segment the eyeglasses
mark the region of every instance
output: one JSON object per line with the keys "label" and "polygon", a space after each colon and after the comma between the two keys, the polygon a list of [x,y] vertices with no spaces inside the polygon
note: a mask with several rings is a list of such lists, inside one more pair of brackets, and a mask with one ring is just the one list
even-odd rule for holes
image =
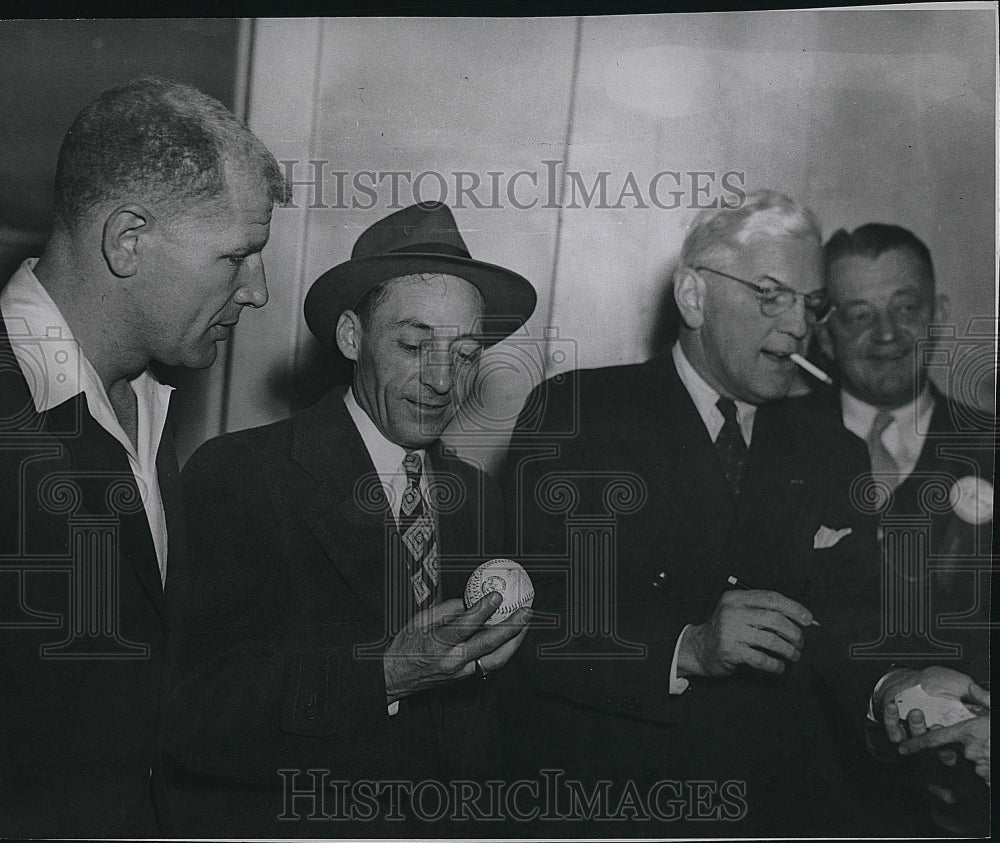
{"label": "eyeglasses", "polygon": [[800,298],[804,301],[806,321],[810,324],[815,324],[824,320],[831,311],[830,299],[825,291],[802,293],[784,285],[769,276],[763,276],[758,283],[753,283],[709,267],[699,266],[694,268],[696,272],[707,271],[739,283],[753,290],[757,296],[762,315],[770,317],[778,316],[793,307],[796,300]]}
{"label": "eyeglasses", "polygon": [[832,309],[837,323],[850,334],[860,335],[874,326],[877,319],[888,319],[892,325],[912,326],[918,324],[929,317],[929,302],[927,298],[909,291],[899,291],[891,297],[887,306],[883,311],[866,301],[850,302],[843,305],[834,305]]}

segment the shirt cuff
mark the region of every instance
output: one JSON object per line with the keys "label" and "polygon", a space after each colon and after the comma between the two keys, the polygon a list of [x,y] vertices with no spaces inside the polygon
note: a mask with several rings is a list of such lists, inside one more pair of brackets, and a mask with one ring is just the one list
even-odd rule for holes
{"label": "shirt cuff", "polygon": [[399,700],[393,702],[387,706],[388,715],[391,717],[396,715],[399,710]]}
{"label": "shirt cuff", "polygon": [[680,647],[685,634],[692,625],[688,624],[682,630],[678,638],[676,643],[670,668],[669,685],[669,694],[674,695],[679,695],[685,692],[688,688],[690,683],[688,679],[677,676],[677,670]]}

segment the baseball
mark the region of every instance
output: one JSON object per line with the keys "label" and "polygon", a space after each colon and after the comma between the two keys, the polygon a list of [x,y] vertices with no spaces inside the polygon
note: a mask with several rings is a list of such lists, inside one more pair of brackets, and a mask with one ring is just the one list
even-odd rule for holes
{"label": "baseball", "polygon": [[911,710],[918,709],[923,713],[927,727],[940,726],[946,727],[976,716],[976,712],[971,710],[959,700],[928,694],[920,684],[902,691],[894,701],[897,706],[900,719],[905,719]]}
{"label": "baseball", "polygon": [[469,608],[490,592],[497,591],[503,595],[503,602],[485,623],[492,626],[506,619],[518,609],[531,606],[534,598],[534,589],[528,574],[520,564],[510,559],[498,558],[484,563],[477,568],[469,578],[464,594],[465,608]]}
{"label": "baseball", "polygon": [[953,510],[960,519],[967,523],[979,525],[992,520],[993,512],[993,487],[990,482],[970,475],[957,480],[950,490],[949,497],[949,502]]}

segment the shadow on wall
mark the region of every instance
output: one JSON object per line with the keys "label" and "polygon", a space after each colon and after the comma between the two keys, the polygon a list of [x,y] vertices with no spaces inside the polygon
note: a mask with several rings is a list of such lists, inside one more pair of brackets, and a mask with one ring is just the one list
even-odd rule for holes
{"label": "shadow on wall", "polygon": [[275,367],[267,374],[267,389],[273,397],[287,404],[292,413],[310,406],[336,386],[350,384],[352,375],[352,363],[337,351],[328,351],[310,336],[307,342],[298,365],[288,364]]}
{"label": "shadow on wall", "polygon": [[[267,373],[263,370],[256,374],[254,388],[267,393],[267,404],[287,407],[271,421],[285,418],[292,413],[310,406],[337,385],[351,383],[351,364],[338,353],[337,358],[310,339],[297,363],[290,362],[274,365]],[[151,367],[158,378],[176,388],[171,398],[171,412],[175,420],[175,437],[180,465],[183,467],[190,455],[205,441],[227,431],[245,428],[248,424],[234,424],[223,405],[221,421],[224,430],[215,430],[199,435],[201,429],[192,424],[204,413],[205,406],[211,401],[218,401],[218,368],[226,364],[220,359],[211,368],[198,370],[164,366],[154,362]]]}
{"label": "shadow on wall", "polygon": [[653,323],[647,339],[647,349],[648,357],[663,353],[668,353],[678,336],[681,323],[680,312],[674,299],[673,274],[673,266],[666,275],[666,282],[662,285],[655,310]]}

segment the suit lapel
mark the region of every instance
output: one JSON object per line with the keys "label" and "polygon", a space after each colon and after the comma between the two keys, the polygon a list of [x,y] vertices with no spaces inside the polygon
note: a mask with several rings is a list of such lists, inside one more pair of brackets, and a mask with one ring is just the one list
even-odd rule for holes
{"label": "suit lapel", "polygon": [[188,575],[189,546],[180,475],[170,419],[164,426],[156,461],[159,486],[166,519],[168,539],[168,556],[166,590],[166,602],[173,622],[180,628],[178,614],[183,608],[182,601],[174,595],[184,594],[183,581]]}
{"label": "suit lapel", "polygon": [[484,551],[482,537],[487,534],[485,520],[498,514],[483,510],[482,476],[455,456],[446,453],[443,445],[439,440],[431,451],[431,463],[436,482],[446,482],[450,488],[445,488],[445,496],[457,494],[460,502],[455,511],[438,512],[436,520],[439,552],[443,558],[441,570],[441,594],[443,599],[463,594],[468,577],[479,562]]}
{"label": "suit lapel", "polygon": [[386,595],[387,534],[394,528],[394,521],[374,466],[362,440],[343,402],[343,391],[335,390],[322,399],[318,404],[294,417],[292,458],[317,481],[315,492],[304,513],[304,520],[325,552],[360,602],[377,618],[384,618]]}
{"label": "suit lapel", "polygon": [[930,385],[931,393],[935,402],[925,439],[912,474],[932,473],[940,469],[940,464],[943,460],[939,458],[938,447],[944,440],[946,444],[948,438],[954,436],[955,432],[950,416],[948,399],[939,392],[936,387]]}
{"label": "suit lapel", "polygon": [[659,357],[645,363],[642,376],[650,381],[637,392],[647,404],[636,414],[637,424],[622,433],[622,440],[636,455],[656,490],[654,506],[661,503],[670,509],[676,529],[686,532],[705,550],[706,558],[718,561],[725,546],[728,530],[719,526],[732,524],[735,507],[713,444],[704,423],[669,357]]}
{"label": "suit lapel", "polygon": [[[779,402],[760,406],[756,413],[753,434],[735,517],[723,559],[740,557],[741,537],[757,534],[761,529],[777,528],[782,532],[775,536],[775,543],[794,533],[795,519],[809,493],[807,478],[813,475],[808,469],[808,453],[804,453],[802,432],[789,423]],[[747,577],[761,583],[760,575],[773,576],[773,570],[748,573]],[[765,564],[773,566],[773,560],[762,560]]]}

